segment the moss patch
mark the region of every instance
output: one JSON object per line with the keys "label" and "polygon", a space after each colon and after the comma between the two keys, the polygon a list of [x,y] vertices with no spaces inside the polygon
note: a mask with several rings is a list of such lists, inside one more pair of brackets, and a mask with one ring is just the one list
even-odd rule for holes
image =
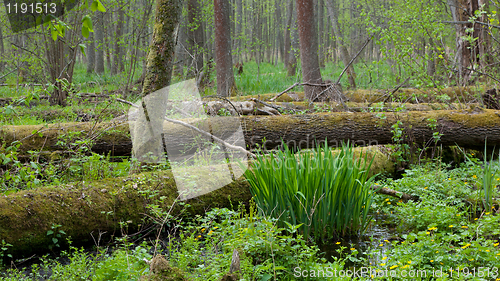
{"label": "moss patch", "polygon": [[[64,231],[77,243],[92,242],[91,232],[96,233],[106,231],[110,233],[120,233],[120,222],[128,222],[129,229],[136,229],[144,223],[145,218],[144,214],[148,212],[147,204],[156,204],[168,210],[178,196],[176,185],[171,171],[144,173],[127,177],[107,179],[93,182],[83,182],[58,186],[41,187],[35,190],[26,190],[0,197],[0,238],[13,245],[8,251],[17,256],[24,256],[36,252],[46,251],[53,243],[47,232],[54,225],[62,225],[59,229]],[[237,206],[237,202],[246,202],[251,198],[248,187],[245,181],[239,180],[208,194],[186,201],[190,205],[189,214],[202,214],[207,208],[218,207],[231,207],[231,201]],[[181,212],[180,206],[175,212]]]}

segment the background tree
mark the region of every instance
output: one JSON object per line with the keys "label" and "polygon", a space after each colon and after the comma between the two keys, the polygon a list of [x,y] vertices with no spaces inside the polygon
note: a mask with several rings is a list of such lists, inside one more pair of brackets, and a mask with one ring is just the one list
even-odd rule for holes
{"label": "background tree", "polygon": [[[350,64],[351,57],[347,48],[343,40],[344,36],[343,36],[339,27],[337,13],[336,9],[333,5],[332,0],[325,0],[327,6],[333,34],[337,40],[338,44],[338,48],[340,49],[340,56],[345,67]],[[354,68],[351,64],[346,71],[348,76],[349,83],[351,88],[355,89],[356,87],[355,79],[356,75],[354,69]]]}
{"label": "background tree", "polygon": [[187,49],[188,49],[191,61],[188,76],[191,78],[196,77],[198,81],[198,78],[199,75],[203,69],[204,61],[203,55],[204,35],[204,27],[201,15],[202,11],[199,4],[199,0],[189,0],[187,4],[189,24],[188,28],[187,37],[188,44]]}
{"label": "background tree", "polygon": [[[314,16],[314,11],[313,0],[296,0],[298,28],[300,40],[300,52],[302,71],[303,81],[309,83],[318,84],[322,83],[322,79],[319,65],[318,54],[318,46],[316,32],[317,34]],[[305,96],[308,100],[313,101],[317,100],[317,96],[321,91],[321,87],[305,85],[304,88]]]}
{"label": "background tree", "polygon": [[102,12],[98,11],[96,13],[96,21],[94,25],[95,27],[94,31],[95,45],[95,72],[99,74],[103,74],[105,72],[104,63],[104,21],[104,15]]}
{"label": "background tree", "polygon": [[231,47],[231,36],[229,15],[230,11],[229,0],[214,0],[214,15],[215,37],[216,64],[217,82],[217,95],[224,97],[232,96],[236,95],[236,87],[233,70]]}

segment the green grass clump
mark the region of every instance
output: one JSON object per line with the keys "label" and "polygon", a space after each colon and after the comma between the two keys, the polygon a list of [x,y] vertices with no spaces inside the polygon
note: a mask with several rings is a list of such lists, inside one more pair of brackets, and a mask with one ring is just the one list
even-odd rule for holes
{"label": "green grass clump", "polygon": [[352,147],[343,144],[340,151],[334,153],[325,143],[323,147],[319,146],[310,153],[301,153],[295,156],[285,144],[283,151],[278,151],[271,157],[259,155],[255,162],[247,172],[246,176],[251,186],[251,191],[259,208],[267,215],[275,218],[279,218],[282,225],[289,222],[295,225],[301,225],[300,229],[306,238],[313,234],[317,240],[339,236],[351,235],[365,230],[371,219],[368,214],[372,198],[370,187],[373,177],[368,179],[367,170],[371,167],[371,162],[367,161],[367,157],[355,159]]}

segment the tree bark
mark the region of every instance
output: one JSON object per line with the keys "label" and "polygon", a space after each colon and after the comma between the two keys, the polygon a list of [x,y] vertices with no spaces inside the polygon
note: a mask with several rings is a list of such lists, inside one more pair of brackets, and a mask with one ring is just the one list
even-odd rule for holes
{"label": "tree bark", "polygon": [[[303,81],[309,83],[318,84],[322,84],[322,79],[319,66],[318,53],[317,33],[316,31],[317,25],[315,24],[313,0],[296,0],[297,10],[298,29],[300,40],[300,51],[302,71]],[[312,86],[304,86],[305,97],[310,101],[315,101],[318,99],[317,95],[322,91],[322,87]]]}
{"label": "tree bark", "polygon": [[173,75],[182,78],[184,75],[184,66],[188,66],[187,62],[189,54],[186,51],[188,39],[187,30],[188,29],[187,22],[187,18],[181,15],[181,18],[176,42],[175,53],[175,63],[173,67]]}
{"label": "tree bark", "polygon": [[214,0],[214,15],[216,62],[217,84],[217,95],[222,97],[235,96],[236,94],[236,87],[233,70],[232,55],[231,53],[230,22],[229,16],[230,10],[229,0]]}
{"label": "tree bark", "polygon": [[113,36],[111,29],[112,24],[112,16],[111,12],[105,12],[103,15],[103,19],[104,19],[103,23],[104,35],[104,44],[103,49],[105,50],[106,60],[106,66],[111,73],[112,63],[111,61],[112,59],[110,51],[111,45],[110,40]]}
{"label": "tree bark", "polygon": [[188,30],[188,49],[190,53],[192,60],[189,77],[198,79],[199,76],[203,69],[204,62],[203,57],[204,33],[202,14],[201,8],[199,4],[199,0],[189,0],[188,5],[188,19],[189,23]]}
{"label": "tree bark", "polygon": [[[338,25],[338,17],[335,8],[333,7],[332,0],[326,0],[327,7],[331,21],[332,27],[333,32],[336,39],[339,44],[341,58],[345,67],[350,64],[351,57],[347,48],[343,40],[343,35]],[[347,73],[350,86],[351,90],[356,88],[355,78],[356,76],[354,68],[351,64],[346,71]]]}
{"label": "tree bark", "polygon": [[[46,50],[46,55],[48,64],[46,65],[51,79],[51,83],[54,85],[54,89],[49,100],[52,105],[57,105],[66,106],[66,99],[68,95],[68,87],[72,82],[74,66],[76,62],[78,48],[69,46],[74,46],[79,40],[81,34],[72,30],[68,30],[64,39],[58,37],[55,42],[47,32],[44,33],[44,38]],[[76,25],[77,22],[81,22],[81,14],[77,13],[73,18],[68,20],[72,24]]]}
{"label": "tree bark", "polygon": [[282,49],[283,41],[282,43],[283,38],[283,34],[281,10],[281,1],[276,0],[275,3],[275,24],[273,25],[273,29],[275,33],[275,47],[274,49],[276,50],[275,57],[275,66],[276,66],[278,62],[279,55],[280,53],[282,58],[283,57],[283,53]]}
{"label": "tree bark", "polygon": [[291,48],[291,30],[292,26],[293,10],[293,0],[288,0],[288,5],[286,19],[284,39],[284,51],[283,55],[284,65],[285,69],[288,69],[289,65],[289,55]]}
{"label": "tree bark", "polygon": [[242,41],[243,36],[244,36],[242,27],[243,25],[243,0],[235,0],[236,2],[236,15],[235,34],[236,38],[235,42],[234,49],[236,52],[236,63],[242,63],[242,54],[243,50]]}
{"label": "tree bark", "polygon": [[3,72],[4,68],[4,64],[3,57],[5,51],[4,47],[4,43],[3,36],[2,26],[0,26],[0,73]]}
{"label": "tree bark", "polygon": [[[433,133],[438,132],[442,134],[438,143],[447,146],[458,145],[467,148],[484,149],[486,137],[488,146],[500,146],[500,110],[475,110],[451,110],[396,112],[384,112],[385,119],[381,119],[377,113],[361,112],[357,113],[347,112],[323,113],[299,115],[257,116],[244,116],[240,117],[247,146],[254,148],[260,145],[267,149],[273,149],[279,146],[282,140],[291,147],[312,148],[317,141],[322,142],[327,138],[330,145],[334,146],[348,140],[357,145],[393,144],[392,125],[399,120],[403,122],[402,128],[410,141],[421,144],[433,139]],[[58,137],[69,132],[81,132],[81,139],[94,138],[95,142],[91,150],[98,153],[112,153],[112,155],[130,155],[132,148],[128,126],[124,125],[102,132],[110,125],[105,123],[95,127],[92,123],[70,123],[49,125],[46,129],[43,125],[5,126],[0,129],[0,142],[9,144],[16,140],[21,140],[20,154],[32,150],[59,151],[67,149],[57,145]],[[183,143],[193,143],[189,130],[180,125],[172,124],[165,121],[163,125],[165,141],[178,144],[177,151],[184,151]],[[198,126],[201,130],[209,131],[210,126],[228,128],[225,132],[216,137],[225,138],[238,129],[234,124],[240,124],[231,117],[211,118]],[[431,129],[429,120],[436,120],[436,129]],[[39,131],[44,135],[32,134]]]}
{"label": "tree bark", "polygon": [[88,40],[88,47],[86,51],[87,59],[87,71],[86,69],[87,74],[90,74],[94,72],[95,62],[96,58],[95,45],[93,33],[90,33]]}
{"label": "tree bark", "polygon": [[102,74],[105,72],[104,63],[104,25],[103,27],[104,21],[104,13],[100,12],[101,11],[96,11],[97,15],[97,21],[95,25],[95,42],[96,46],[95,57],[95,72],[98,74]]}
{"label": "tree bark", "polygon": [[327,0],[318,0],[318,10],[317,14],[318,22],[318,42],[319,48],[318,52],[319,56],[319,63],[322,68],[325,66],[324,51],[324,44],[323,40],[324,36],[324,6],[323,1],[329,1]]}
{"label": "tree bark", "polygon": [[[480,34],[480,25],[468,23],[464,25],[455,24],[456,38],[456,45],[457,51],[455,59],[455,63],[458,69],[458,80],[459,84],[464,85],[469,84],[472,72],[469,70],[473,64],[480,62],[478,41],[477,40],[471,45],[469,41],[465,39],[469,36],[473,36],[475,38],[479,38]],[[479,6],[478,0],[447,0],[447,3],[450,8],[451,14],[454,22],[468,22],[470,16],[474,15]],[[472,28],[472,34],[465,33],[467,28]]]}
{"label": "tree bark", "polygon": [[[290,51],[288,55],[288,60],[287,75],[290,76],[295,76],[297,67],[297,50],[299,50],[299,39],[298,28],[296,19],[297,15],[297,11],[293,11],[292,14],[293,17],[292,20],[293,25],[290,26],[291,30],[291,47]],[[293,7],[293,3],[291,6]]]}
{"label": "tree bark", "polygon": [[135,146],[133,152],[138,159],[146,161],[142,157],[149,154],[153,157],[163,157],[164,153],[160,129],[165,115],[168,96],[168,92],[161,90],[170,85],[172,73],[177,34],[184,1],[178,0],[157,0],[155,22],[152,41],[150,45],[147,63],[147,68],[142,91],[142,97],[141,104],[145,119],[140,119],[130,131],[135,136],[134,140],[139,144]]}
{"label": "tree bark", "polygon": [[114,35],[115,41],[114,52],[112,68],[111,67],[111,72],[112,76],[117,74],[123,70],[123,58],[124,48],[122,48],[121,43],[122,38],[124,29],[124,18],[125,12],[123,8],[123,7],[118,10],[116,27],[115,36]]}

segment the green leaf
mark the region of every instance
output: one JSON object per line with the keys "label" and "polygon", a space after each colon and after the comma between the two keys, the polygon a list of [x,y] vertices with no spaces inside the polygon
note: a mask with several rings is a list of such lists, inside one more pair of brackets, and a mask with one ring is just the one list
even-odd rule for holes
{"label": "green leaf", "polygon": [[87,27],[89,30],[93,32],[93,28],[92,21],[91,17],[89,15],[85,15],[82,20],[82,22],[83,26]]}
{"label": "green leaf", "polygon": [[93,1],[90,8],[92,12],[93,12],[97,11],[98,7],[98,3],[97,1]]}
{"label": "green leaf", "polygon": [[86,38],[88,38],[90,34],[89,30],[86,26],[82,26],[82,35]]}
{"label": "green leaf", "polygon": [[10,115],[10,114],[14,114],[16,113],[15,110],[12,106],[13,105],[9,105],[5,107],[5,114]]}
{"label": "green leaf", "polygon": [[264,274],[260,280],[262,281],[266,281],[272,278],[273,277],[269,274]]}
{"label": "green leaf", "polygon": [[83,55],[86,56],[85,49],[86,49],[86,45],[84,44],[79,44],[79,46]]}
{"label": "green leaf", "polygon": [[56,238],[52,238],[53,243],[56,244],[58,243],[58,239]]}
{"label": "green leaf", "polygon": [[47,236],[52,235],[54,232],[52,230],[48,230],[50,231],[47,231]]}
{"label": "green leaf", "polygon": [[51,36],[54,41],[58,40],[57,39],[58,34],[57,29],[53,28],[51,28]]}
{"label": "green leaf", "polygon": [[94,0],[91,6],[91,9],[94,13],[97,10],[101,12],[106,12],[106,9],[105,8],[99,0]]}

